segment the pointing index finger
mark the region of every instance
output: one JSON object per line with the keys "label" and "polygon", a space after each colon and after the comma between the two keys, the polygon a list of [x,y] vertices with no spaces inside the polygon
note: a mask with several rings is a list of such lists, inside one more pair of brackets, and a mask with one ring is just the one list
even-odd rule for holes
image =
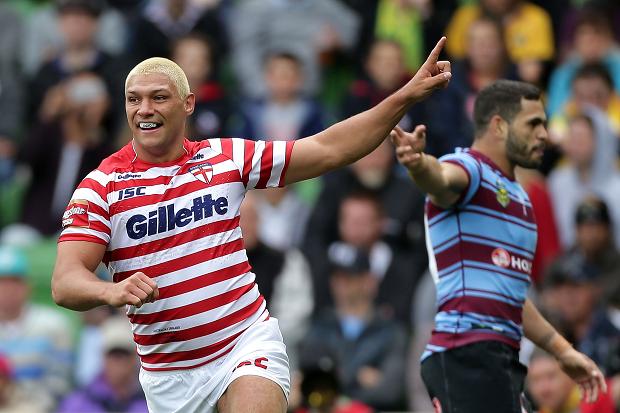
{"label": "pointing index finger", "polygon": [[446,42],[447,38],[444,36],[442,36],[437,43],[429,55],[426,61],[428,63],[435,64],[438,60],[442,50]]}

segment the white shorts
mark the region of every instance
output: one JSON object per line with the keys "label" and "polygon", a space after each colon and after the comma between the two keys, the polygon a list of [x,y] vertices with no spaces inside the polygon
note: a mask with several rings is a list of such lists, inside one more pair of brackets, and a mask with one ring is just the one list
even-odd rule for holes
{"label": "white shorts", "polygon": [[253,375],[264,377],[278,384],[282,389],[287,399],[290,391],[290,376],[288,359],[277,319],[269,318],[268,320],[254,324],[244,332],[232,350],[226,355],[208,364],[193,369],[168,371],[152,371],[140,370],[139,379],[145,394],[150,413],[209,413],[216,412],[217,402],[232,382],[240,376]]}

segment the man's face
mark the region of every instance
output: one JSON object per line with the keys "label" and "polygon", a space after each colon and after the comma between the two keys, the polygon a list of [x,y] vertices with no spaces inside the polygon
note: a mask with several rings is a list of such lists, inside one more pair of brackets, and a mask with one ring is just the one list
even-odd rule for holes
{"label": "man's face", "polygon": [[398,45],[387,41],[380,41],[372,47],[370,54],[366,63],[366,70],[377,85],[386,91],[390,91],[400,86],[406,71],[402,51]]}
{"label": "man's face", "polygon": [[350,274],[341,271],[337,271],[331,275],[330,281],[331,291],[336,306],[349,305],[372,302],[376,292],[376,278],[369,272],[362,274]]}
{"label": "man's face", "polygon": [[508,125],[508,134],[506,144],[506,154],[508,158],[513,164],[526,168],[536,168],[541,164],[548,138],[548,133],[546,127],[546,117],[542,101],[538,101],[522,99],[521,104],[521,110]]}
{"label": "man's face", "polygon": [[200,83],[205,82],[211,73],[211,50],[207,47],[205,43],[197,39],[190,38],[184,40],[179,43],[174,51],[173,59],[183,70],[186,74],[191,85],[200,86]]}
{"label": "man's face", "polygon": [[86,12],[75,10],[71,10],[60,13],[58,21],[60,32],[62,33],[64,41],[67,47],[71,49],[78,48],[95,47],[95,34],[98,27],[98,19],[90,14]]}
{"label": "man's face", "polygon": [[467,40],[468,40],[467,55],[472,66],[476,70],[482,70],[495,69],[504,63],[504,47],[502,35],[498,30],[498,27],[488,21],[479,21],[472,24],[469,29]]}
{"label": "man's face", "polygon": [[613,36],[609,31],[602,28],[596,27],[590,24],[584,24],[577,28],[575,34],[574,42],[577,53],[585,62],[594,62],[602,60],[613,46]]}
{"label": "man's face", "polygon": [[553,358],[539,357],[530,363],[528,371],[528,385],[531,395],[538,405],[552,411],[559,411],[567,401],[573,388],[574,384],[568,376],[562,372],[557,362]]}
{"label": "man's face", "polygon": [[136,144],[146,151],[157,156],[164,156],[184,140],[186,118],[194,111],[195,98],[193,94],[184,99],[180,97],[176,88],[168,76],[157,73],[152,74],[132,76],[127,83],[125,104],[127,119]]}
{"label": "man's face", "polygon": [[579,248],[588,257],[594,257],[612,243],[611,232],[608,224],[603,222],[584,222],[576,226],[576,241]]}
{"label": "man's face", "polygon": [[22,279],[18,277],[0,277],[0,320],[13,320],[20,314],[28,298],[29,289],[27,283]]}
{"label": "man's face", "polygon": [[562,143],[562,150],[570,162],[580,169],[589,168],[593,161],[595,150],[595,139],[594,132],[591,125],[585,119],[575,119],[569,124],[569,128],[566,137]]}
{"label": "man's face", "polygon": [[303,77],[300,67],[298,63],[290,59],[282,57],[271,57],[266,65],[265,72],[265,79],[270,95],[277,99],[289,99],[296,96],[303,86]]}
{"label": "man's face", "polygon": [[342,204],[340,208],[339,233],[342,240],[350,244],[359,248],[368,249],[381,238],[383,227],[383,219],[375,204],[368,200],[356,199],[347,199]]}
{"label": "man's face", "polygon": [[579,282],[577,283],[568,283],[555,287],[555,298],[558,312],[561,318],[570,324],[578,324],[587,321],[593,313],[598,295],[595,285],[590,282]]}
{"label": "man's face", "polygon": [[591,77],[587,77],[575,79],[573,86],[573,95],[576,102],[580,107],[587,105],[592,105],[604,111],[606,111],[612,95],[612,91],[603,79],[593,76]]}

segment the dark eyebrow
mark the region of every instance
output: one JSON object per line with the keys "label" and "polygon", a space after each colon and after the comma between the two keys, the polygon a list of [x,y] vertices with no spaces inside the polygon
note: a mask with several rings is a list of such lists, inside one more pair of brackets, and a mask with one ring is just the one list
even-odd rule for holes
{"label": "dark eyebrow", "polygon": [[529,119],[527,123],[533,126],[537,126],[541,124],[547,127],[548,120],[546,118],[540,117],[534,117],[536,118]]}

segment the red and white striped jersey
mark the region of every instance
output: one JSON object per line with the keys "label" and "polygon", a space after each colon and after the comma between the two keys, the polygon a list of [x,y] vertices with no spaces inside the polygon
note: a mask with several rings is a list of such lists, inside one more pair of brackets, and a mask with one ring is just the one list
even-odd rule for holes
{"label": "red and white striped jersey", "polygon": [[128,306],[128,314],[143,367],[147,370],[168,370],[193,368],[213,361],[231,350],[241,333],[254,323],[268,317],[264,298],[260,295],[244,248],[239,221],[239,208],[247,189],[282,186],[293,146],[293,141],[253,141],[231,138],[221,138],[198,142],[184,141],[185,155],[170,163],[149,164],[138,158],[131,143],[106,159],[79,184],[63,217],[63,230],[58,241],[86,241],[107,245],[104,260],[116,283],[141,270],[157,282],[161,298],[140,308]]}

